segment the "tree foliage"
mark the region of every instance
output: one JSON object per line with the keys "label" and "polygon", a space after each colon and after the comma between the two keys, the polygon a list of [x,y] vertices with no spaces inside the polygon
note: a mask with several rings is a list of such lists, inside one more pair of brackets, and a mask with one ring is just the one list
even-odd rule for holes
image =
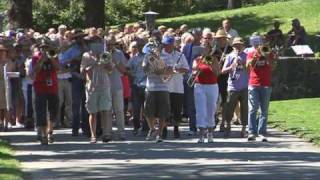
{"label": "tree foliage", "polygon": [[[106,16],[104,21],[106,25],[115,25],[124,24],[130,22],[135,22],[139,20],[144,20],[143,12],[147,11],[150,9],[159,13],[159,18],[168,17],[172,17],[211,11],[217,10],[226,9],[228,4],[228,0],[105,0],[105,6],[104,8]],[[85,19],[85,0],[33,0],[33,27],[38,30],[45,31],[51,27],[56,27],[60,24],[64,24],[70,27],[85,27],[86,24]],[[272,1],[286,1],[284,0],[233,0],[237,2],[241,1],[241,4],[246,6],[264,3]],[[8,8],[8,0],[0,0],[0,12]]]}
{"label": "tree foliage", "polygon": [[37,30],[44,31],[51,27],[56,27],[61,24],[65,24],[71,27],[84,27],[84,15],[83,17],[84,9],[84,4],[82,0],[33,0],[33,12],[34,26]]}

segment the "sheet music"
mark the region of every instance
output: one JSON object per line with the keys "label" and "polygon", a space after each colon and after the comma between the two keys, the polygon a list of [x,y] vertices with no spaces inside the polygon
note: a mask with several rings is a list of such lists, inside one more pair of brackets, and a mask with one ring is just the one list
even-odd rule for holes
{"label": "sheet music", "polygon": [[314,53],[310,47],[309,45],[298,45],[294,46],[291,46],[291,47],[297,56],[298,55],[313,54],[314,54]]}

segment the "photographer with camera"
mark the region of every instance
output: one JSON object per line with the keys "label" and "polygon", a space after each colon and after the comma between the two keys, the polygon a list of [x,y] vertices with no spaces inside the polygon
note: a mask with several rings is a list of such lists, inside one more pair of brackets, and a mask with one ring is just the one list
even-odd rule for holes
{"label": "photographer with camera", "polygon": [[242,52],[245,46],[244,42],[242,38],[236,37],[232,44],[234,49],[226,58],[222,71],[223,74],[229,74],[228,81],[228,94],[226,104],[226,121],[227,125],[225,131],[225,136],[228,137],[230,133],[231,129],[231,122],[233,115],[235,109],[238,102],[240,102],[240,118],[242,126],[241,137],[244,137],[246,132],[246,127],[248,116],[248,77],[246,69],[246,53]]}
{"label": "photographer with camera", "polygon": [[[49,40],[41,42],[41,43],[36,50],[32,58],[32,71],[34,79],[33,83],[35,92],[35,101],[36,121],[36,125],[41,134],[41,144],[46,145],[53,142],[53,136],[52,138],[53,130],[53,122],[56,118],[58,106],[58,87],[57,72],[59,68],[58,58],[50,57],[49,53],[50,45]],[[47,109],[49,110],[50,117],[51,118],[47,119]]]}

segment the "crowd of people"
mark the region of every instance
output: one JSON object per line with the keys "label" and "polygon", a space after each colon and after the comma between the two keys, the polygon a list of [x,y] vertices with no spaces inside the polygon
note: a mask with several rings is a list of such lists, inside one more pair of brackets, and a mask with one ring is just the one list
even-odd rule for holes
{"label": "crowd of people", "polygon": [[[277,55],[272,48],[286,44],[278,22],[274,22],[274,29],[263,36],[255,33],[250,38],[247,44],[231,26],[231,21],[227,19],[222,21],[222,26],[215,32],[208,28],[199,28],[191,29],[185,24],[176,30],[162,25],[151,32],[146,30],[145,24],[126,25],[122,30],[116,29],[104,30],[100,28],[76,29],[70,30],[64,25],[60,25],[57,32],[53,27],[47,33],[41,34],[31,29],[10,30],[0,34],[0,124],[2,129],[7,130],[14,126],[36,130],[38,139],[43,146],[54,142],[54,129],[63,128],[72,128],[71,136],[78,136],[80,131],[90,138],[90,143],[96,143],[99,136],[104,143],[115,139],[126,140],[125,125],[133,126],[132,135],[144,135],[146,139],[161,142],[167,138],[167,126],[173,126],[174,138],[180,138],[179,126],[184,118],[189,124],[189,136],[199,136],[198,143],[213,142],[213,133],[218,124],[225,137],[230,135],[232,119],[236,119],[234,123],[241,124],[240,136],[251,141],[258,139],[266,142],[268,108],[271,92],[271,84],[272,70],[275,66]],[[305,43],[305,31],[296,18],[292,22],[293,27],[287,42],[289,46]],[[117,132],[112,132],[113,121],[116,125]]]}

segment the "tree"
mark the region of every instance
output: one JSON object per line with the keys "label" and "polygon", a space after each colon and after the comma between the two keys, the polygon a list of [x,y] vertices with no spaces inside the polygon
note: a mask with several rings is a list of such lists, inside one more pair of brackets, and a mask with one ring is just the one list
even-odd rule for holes
{"label": "tree", "polygon": [[31,28],[32,26],[32,0],[11,0],[9,1],[10,5],[8,13],[9,21],[10,25],[14,27],[15,28]]}
{"label": "tree", "polygon": [[84,3],[85,21],[85,26],[88,27],[100,27],[104,28],[105,14],[105,0],[85,0]]}
{"label": "tree", "polygon": [[228,0],[228,3],[227,8],[230,9],[239,8],[241,5],[241,0]]}

